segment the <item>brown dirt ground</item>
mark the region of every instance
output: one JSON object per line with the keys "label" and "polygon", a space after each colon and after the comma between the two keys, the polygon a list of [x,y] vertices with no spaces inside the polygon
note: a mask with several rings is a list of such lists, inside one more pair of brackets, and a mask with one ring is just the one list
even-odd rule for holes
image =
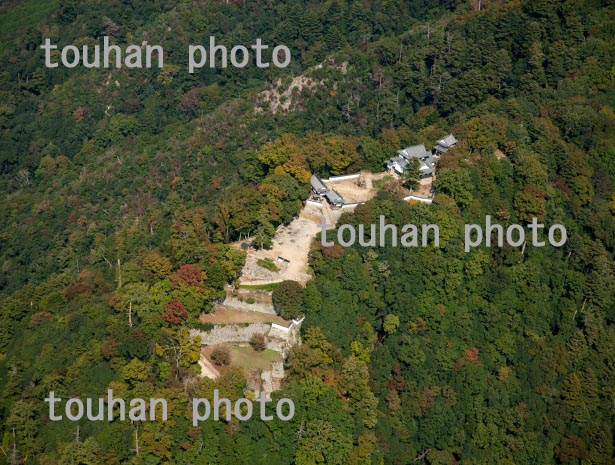
{"label": "brown dirt ground", "polygon": [[[273,247],[269,250],[258,250],[250,249],[240,280],[241,284],[261,284],[286,280],[294,280],[305,284],[310,277],[308,270],[308,255],[312,239],[320,230],[319,221],[314,221],[312,216],[306,216],[302,214],[287,226],[279,228],[273,240]],[[257,265],[256,260],[270,257],[281,268],[280,272],[271,272]],[[277,260],[278,255],[290,261],[288,264],[278,264]]]}
{"label": "brown dirt ground", "polygon": [[219,377],[220,373],[218,369],[203,353],[203,349],[202,347],[200,357],[198,362],[201,368],[201,377],[207,377],[211,379],[216,379]]}
{"label": "brown dirt ground", "polygon": [[287,326],[288,322],[282,318],[276,315],[269,314],[258,312],[241,311],[227,308],[221,305],[216,305],[213,313],[202,313],[199,319],[202,323],[221,324],[246,323],[271,323],[273,322]]}
{"label": "brown dirt ground", "polygon": [[433,178],[421,179],[418,189],[414,189],[413,194],[419,197],[425,197],[423,198],[431,197],[431,191],[433,182],[435,179],[435,175]]}
{"label": "brown dirt ground", "polygon": [[358,183],[359,179],[365,182],[365,177],[361,178],[334,182],[324,181],[327,187],[336,191],[343,197],[345,203],[366,202],[375,196],[377,192],[377,189],[367,187],[367,183],[363,186],[359,186]]}
{"label": "brown dirt ground", "polygon": [[435,174],[433,178],[429,178],[421,179],[417,188],[412,190],[407,188],[402,185],[401,177],[396,174],[391,174],[392,181],[390,182],[388,187],[389,189],[394,188],[394,192],[401,197],[405,197],[412,194],[418,197],[428,198],[431,197],[431,191],[434,179],[435,181]]}
{"label": "brown dirt ground", "polygon": [[[327,223],[335,225],[343,210],[339,209],[331,209],[326,202],[321,209],[308,205],[303,209],[298,218],[294,219],[289,225],[279,228],[273,240],[273,247],[269,250],[261,250],[249,249],[245,265],[240,280],[241,284],[263,284],[279,282],[286,280],[294,280],[304,284],[312,277],[308,272],[308,256],[312,240],[321,229],[320,222],[323,215],[326,219]],[[368,201],[376,195],[378,189],[373,187],[373,181],[390,175],[386,172],[373,174],[369,172],[361,172],[361,178],[364,182],[363,186],[358,185],[357,179],[331,183],[325,182],[329,187],[334,188],[349,203]],[[280,272],[272,272],[257,265],[257,259],[270,258],[280,267]],[[431,187],[431,181],[416,191],[417,195],[428,197]],[[290,263],[280,263],[276,260],[279,256],[287,259]],[[241,242],[249,242],[250,239],[234,243],[234,247],[240,247]]]}

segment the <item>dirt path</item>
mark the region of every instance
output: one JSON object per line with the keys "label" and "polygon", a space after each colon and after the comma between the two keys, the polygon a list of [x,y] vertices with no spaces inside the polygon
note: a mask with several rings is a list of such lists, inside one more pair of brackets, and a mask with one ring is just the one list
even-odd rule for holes
{"label": "dirt path", "polygon": [[336,222],[333,218],[333,213],[329,204],[325,202],[324,204],[323,202],[322,214],[325,218],[325,223],[330,224],[334,225]]}
{"label": "dirt path", "polygon": [[220,373],[215,367],[207,358],[204,351],[204,348],[202,348],[200,357],[198,362],[201,368],[201,377],[207,377],[211,379],[217,379],[220,375]]}

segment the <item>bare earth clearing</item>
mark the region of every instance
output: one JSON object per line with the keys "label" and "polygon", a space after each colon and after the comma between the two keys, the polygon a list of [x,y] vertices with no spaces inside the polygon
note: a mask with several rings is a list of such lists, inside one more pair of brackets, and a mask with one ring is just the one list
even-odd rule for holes
{"label": "bare earth clearing", "polygon": [[222,305],[218,305],[214,308],[214,312],[208,314],[202,313],[199,319],[202,323],[219,324],[255,323],[276,323],[284,326],[288,326],[289,322],[278,316],[254,311],[243,311],[227,308]]}
{"label": "bare earth clearing", "polygon": [[[259,250],[249,249],[246,261],[240,280],[241,284],[262,284],[287,280],[294,280],[305,284],[310,277],[308,270],[308,253],[312,239],[320,230],[319,222],[302,212],[299,217],[294,220],[287,226],[283,226],[279,228],[273,240],[273,247],[269,250]],[[281,270],[278,272],[272,272],[258,265],[257,260],[266,258],[272,259]],[[277,262],[278,257],[282,257],[290,262]]]}
{"label": "bare earth clearing", "polygon": [[[249,249],[240,280],[240,284],[263,284],[279,282],[286,280],[294,280],[304,284],[312,277],[308,272],[308,256],[312,240],[321,230],[321,217],[325,217],[327,223],[334,226],[341,215],[342,211],[352,211],[348,209],[333,209],[324,201],[322,208],[308,204],[302,210],[298,218],[294,219],[288,226],[279,227],[273,239],[273,247],[269,250]],[[387,173],[374,174],[362,171],[360,179],[351,179],[342,181],[326,182],[327,186],[334,189],[340,193],[347,203],[351,203],[368,201],[376,195],[378,189],[373,187],[373,180],[382,179]],[[257,260],[266,258],[272,259],[281,270],[278,272],[272,272],[258,265]],[[278,261],[279,256],[289,262]]]}
{"label": "bare earth clearing", "polygon": [[385,189],[390,191],[401,197],[406,197],[410,195],[422,198],[427,199],[432,197],[432,188],[433,182],[437,177],[430,178],[420,179],[419,184],[416,189],[410,189],[402,185],[400,176],[396,174],[389,174],[390,180],[385,185]]}
{"label": "bare earth clearing", "polygon": [[272,300],[271,292],[263,290],[258,289],[244,288],[236,288],[238,289],[227,288],[227,291],[233,291],[237,297],[241,299],[246,300],[251,298],[260,303],[271,304]]}
{"label": "bare earth clearing", "polygon": [[367,171],[362,171],[359,178],[351,179],[340,181],[324,181],[324,183],[327,187],[336,191],[344,198],[345,203],[350,203],[365,202],[371,200],[377,193],[379,189],[373,187],[373,181],[380,180],[390,175],[386,172],[378,173],[375,174]]}
{"label": "bare earth clearing", "polygon": [[340,182],[325,182],[328,188],[335,190],[343,197],[345,203],[366,202],[375,196],[378,190],[373,188],[367,188],[367,186],[359,186],[356,179]]}
{"label": "bare earth clearing", "polygon": [[412,194],[418,197],[428,198],[431,197],[431,193],[433,181],[435,180],[435,176],[432,178],[421,179],[418,188],[413,190]]}
{"label": "bare earth clearing", "polygon": [[313,71],[320,69],[324,67],[338,70],[342,74],[346,74],[348,67],[348,62],[344,62],[336,64],[333,57],[329,57],[328,59],[317,65],[307,70],[307,73],[289,79],[278,79],[257,95],[254,107],[255,113],[261,113],[267,110],[274,114],[279,111],[286,112],[302,109],[305,98],[301,96],[305,90],[314,93],[318,87],[329,86],[333,91],[337,87],[337,83],[328,84],[326,80],[320,80],[312,76]]}

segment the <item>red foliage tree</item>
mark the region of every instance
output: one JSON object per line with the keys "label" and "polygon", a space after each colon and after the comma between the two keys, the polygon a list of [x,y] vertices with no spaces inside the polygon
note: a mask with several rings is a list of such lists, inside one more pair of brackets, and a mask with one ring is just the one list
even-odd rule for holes
{"label": "red foliage tree", "polygon": [[110,336],[108,336],[105,341],[101,348],[101,353],[105,359],[109,359],[113,357],[118,355],[118,344],[116,339]]}
{"label": "red foliage tree", "polygon": [[579,463],[577,462],[585,457],[585,445],[582,439],[577,436],[572,435],[572,436],[566,435],[568,436],[563,437],[559,444],[555,449],[555,455],[561,463]]}
{"label": "red foliage tree", "polygon": [[479,349],[475,347],[472,347],[465,350],[462,357],[456,362],[454,369],[457,370],[466,363],[470,363],[478,366],[480,365],[479,356]]}
{"label": "red foliage tree", "polygon": [[199,286],[202,281],[202,272],[199,266],[194,264],[184,264],[177,270],[177,274],[184,283],[191,286]]}
{"label": "red foliage tree", "polygon": [[480,364],[478,360],[479,353],[479,349],[475,347],[473,347],[464,351],[464,355],[467,361],[476,365]]}
{"label": "red foliage tree", "polygon": [[120,308],[122,299],[122,295],[118,293],[113,293],[107,302],[109,306],[117,310]]}
{"label": "red foliage tree", "polygon": [[167,322],[173,324],[178,324],[184,321],[188,318],[188,313],[183,304],[179,301],[171,300],[166,304],[165,310],[162,314],[162,318]]}
{"label": "red foliage tree", "polygon": [[339,258],[343,255],[345,251],[344,248],[337,244],[332,245],[334,246],[328,247],[323,247],[323,255],[328,258],[330,258],[334,260]]}
{"label": "red foliage tree", "polygon": [[71,300],[78,296],[83,294],[90,295],[92,294],[92,289],[90,285],[82,281],[77,283],[70,285],[66,288],[65,288],[63,292],[64,296],[67,300]]}
{"label": "red foliage tree", "polygon": [[53,315],[49,312],[44,311],[42,312],[38,312],[32,315],[31,320],[31,324],[35,326],[39,325],[40,324],[45,321],[47,321],[51,319]]}

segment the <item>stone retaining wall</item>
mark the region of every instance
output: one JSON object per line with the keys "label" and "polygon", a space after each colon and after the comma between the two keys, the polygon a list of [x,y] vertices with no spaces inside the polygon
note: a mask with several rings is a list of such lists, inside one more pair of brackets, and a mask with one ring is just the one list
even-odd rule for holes
{"label": "stone retaining wall", "polygon": [[229,342],[248,342],[252,336],[257,333],[267,334],[270,328],[270,324],[258,323],[254,323],[246,326],[233,324],[223,325],[215,325],[210,331],[204,331],[193,329],[191,331],[191,335],[193,336],[197,335],[201,337],[201,343],[204,344],[211,345]]}
{"label": "stone retaining wall", "polygon": [[234,324],[220,325],[214,325],[212,329],[208,331],[204,331],[195,329],[191,329],[191,336],[201,336],[201,344],[206,345],[213,345],[231,342],[240,343],[248,343],[253,335],[259,333],[264,334],[266,338],[266,348],[278,352],[285,358],[292,346],[301,343],[299,330],[303,319],[297,320],[292,320],[288,328],[278,324],[254,323],[247,325]]}
{"label": "stone retaining wall", "polygon": [[250,304],[244,301],[243,302],[237,298],[229,296],[228,295],[222,304],[227,307],[243,311],[255,311],[257,312],[275,315],[276,313],[274,309],[272,304],[265,303],[261,302],[257,302]]}

